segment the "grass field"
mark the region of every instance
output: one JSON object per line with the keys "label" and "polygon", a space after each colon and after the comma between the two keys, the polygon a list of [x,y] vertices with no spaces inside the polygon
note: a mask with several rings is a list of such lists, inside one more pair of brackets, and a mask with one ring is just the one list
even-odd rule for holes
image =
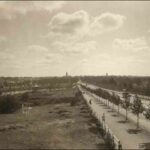
{"label": "grass field", "polygon": [[[77,99],[77,103],[73,106],[71,104],[72,97],[74,97],[74,91],[71,89],[65,89],[67,90],[56,91],[38,92],[34,93],[31,97],[31,94],[28,101],[34,101],[32,100],[38,101],[39,106],[33,106],[28,115],[24,114],[20,111],[12,114],[0,114],[0,149],[43,149],[102,149],[107,148],[103,140],[99,134],[97,126],[95,125],[95,121],[91,115],[84,101],[85,100]],[[31,99],[33,95],[34,99]],[[68,97],[67,101],[65,99]]]}

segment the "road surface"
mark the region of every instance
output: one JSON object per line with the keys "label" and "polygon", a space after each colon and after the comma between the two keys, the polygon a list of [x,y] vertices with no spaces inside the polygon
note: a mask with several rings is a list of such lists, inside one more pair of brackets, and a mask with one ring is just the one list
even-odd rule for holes
{"label": "road surface", "polygon": [[[85,85],[89,88],[93,89],[94,90],[101,88],[102,89],[110,93],[110,94],[114,93],[120,97],[122,101],[124,99],[122,97],[123,93],[122,95],[123,92],[112,90],[100,87],[95,85],[84,83],[80,81],[80,84]],[[141,98],[144,108],[146,108],[147,109],[150,104],[150,97],[141,95],[137,95]],[[131,103],[133,103],[134,98],[135,94],[129,93],[131,95],[130,100]]]}
{"label": "road surface", "polygon": [[5,92],[2,93],[2,96],[6,95],[10,95],[21,94],[28,92],[31,92],[33,90],[23,90],[21,91],[17,91]]}
{"label": "road surface", "polygon": [[[116,111],[114,111],[103,104],[102,103],[104,99],[102,99],[98,97],[94,97],[95,95],[85,90],[79,86],[79,87],[83,94],[84,98],[88,103],[90,99],[91,100],[92,100],[91,108],[96,111],[101,117],[104,112],[106,117],[105,121],[106,123],[118,139],[121,141],[123,149],[142,149],[146,148],[148,149],[150,145],[150,132],[146,132],[149,131],[150,131],[150,124],[147,125],[148,128],[142,130],[138,132],[136,129],[136,125],[135,125],[134,121],[124,122],[125,118],[123,115],[117,115]],[[131,118],[136,116],[133,115],[132,117],[130,116]],[[123,110],[122,108],[121,113]]]}

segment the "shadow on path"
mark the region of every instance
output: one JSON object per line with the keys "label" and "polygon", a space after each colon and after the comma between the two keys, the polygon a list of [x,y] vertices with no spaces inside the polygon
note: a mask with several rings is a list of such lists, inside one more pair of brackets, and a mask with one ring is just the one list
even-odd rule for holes
{"label": "shadow on path", "polygon": [[107,112],[111,112],[110,113],[115,111],[111,110],[108,110]]}
{"label": "shadow on path", "polygon": [[117,114],[112,114],[111,116],[115,117],[119,116]]}
{"label": "shadow on path", "polygon": [[109,109],[106,105],[103,109],[108,109],[109,111],[110,107]]}
{"label": "shadow on path", "polygon": [[137,129],[129,129],[126,131],[130,134],[137,134],[141,132],[141,130]]}
{"label": "shadow on path", "polygon": [[141,143],[139,144],[139,148],[144,148],[144,150],[149,150],[150,148],[150,142],[148,143]]}
{"label": "shadow on path", "polygon": [[123,124],[127,123],[127,121],[123,120],[121,120],[116,122]]}

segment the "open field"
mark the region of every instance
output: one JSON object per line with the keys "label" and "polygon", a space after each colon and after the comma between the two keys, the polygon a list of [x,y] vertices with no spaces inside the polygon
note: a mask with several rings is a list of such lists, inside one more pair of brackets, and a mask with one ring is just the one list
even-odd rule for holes
{"label": "open field", "polygon": [[[0,123],[0,149],[44,149],[88,149],[102,149],[106,148],[106,146],[100,134],[99,134],[95,119],[91,115],[88,109],[84,100],[76,98],[76,102],[73,106],[71,104],[73,93],[72,89],[68,89],[63,91],[58,91],[43,93],[38,92],[29,97],[28,103],[34,97],[38,102],[38,106],[33,106],[29,113],[30,114],[24,114],[20,111],[12,114],[0,114],[0,120],[2,120]],[[66,101],[65,99],[68,95],[68,99]],[[46,98],[46,102],[42,102],[45,100]],[[56,99],[56,95],[58,96]]]}

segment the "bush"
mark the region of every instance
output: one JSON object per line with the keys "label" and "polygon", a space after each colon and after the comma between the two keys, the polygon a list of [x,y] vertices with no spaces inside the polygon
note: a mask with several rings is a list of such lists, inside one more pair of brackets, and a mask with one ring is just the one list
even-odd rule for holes
{"label": "bush", "polygon": [[78,98],[82,96],[82,92],[81,91],[77,91],[75,94],[75,97]]}
{"label": "bush", "polygon": [[28,100],[29,96],[30,95],[26,92],[27,93],[23,93],[20,99],[21,101],[26,102]]}
{"label": "bush", "polygon": [[17,99],[13,96],[9,95],[8,95],[1,97],[0,102],[0,113],[10,113],[14,112],[19,109],[21,105],[20,104]]}

